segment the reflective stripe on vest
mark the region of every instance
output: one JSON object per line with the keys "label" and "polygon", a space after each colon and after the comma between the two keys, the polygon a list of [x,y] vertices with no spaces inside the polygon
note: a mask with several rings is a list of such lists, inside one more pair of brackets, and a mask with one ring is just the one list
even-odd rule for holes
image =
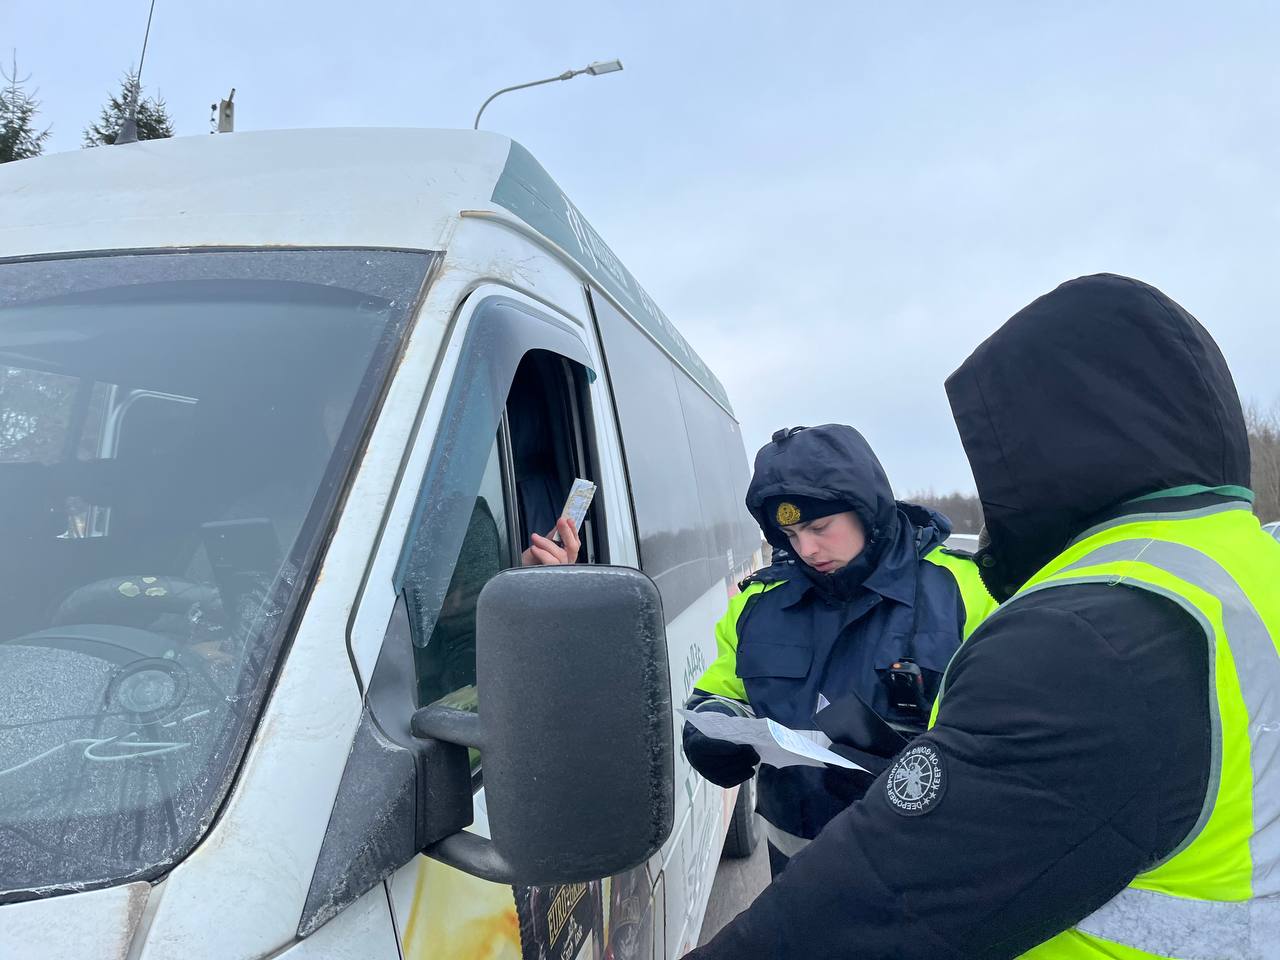
{"label": "reflective stripe on vest", "polygon": [[[1152,955],[1180,960],[1273,960],[1280,955],[1280,901],[1273,899],[1256,899],[1240,902],[1205,901],[1176,897],[1130,886],[1079,924],[1077,929],[1087,934],[1141,951],[1138,956]],[[1112,958],[1115,953],[1101,954]]]}
{"label": "reflective stripe on vest", "polygon": [[[1261,531],[1243,503],[1187,514],[1128,517],[1090,532],[1033,579],[1015,598],[1065,584],[1100,583],[1141,588],[1175,601],[1201,624],[1208,638],[1211,673],[1212,770],[1202,815],[1180,847],[1076,927],[1031,950],[1025,957],[1046,960],[1073,958],[1173,958],[1177,960],[1265,960],[1280,957],[1280,656],[1268,625],[1280,629],[1280,604],[1268,582],[1280,583],[1280,547]],[[1236,579],[1239,575],[1253,586],[1248,593]]]}

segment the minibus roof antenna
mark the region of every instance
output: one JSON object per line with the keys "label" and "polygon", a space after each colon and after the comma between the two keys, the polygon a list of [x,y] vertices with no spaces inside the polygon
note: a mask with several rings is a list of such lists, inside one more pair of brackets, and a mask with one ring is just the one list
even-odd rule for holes
{"label": "minibus roof antenna", "polygon": [[137,116],[143,66],[155,4],[155,0],[151,0],[149,14],[137,72],[130,93],[130,100],[128,106],[128,112],[114,140],[115,144],[125,144],[138,142]]}

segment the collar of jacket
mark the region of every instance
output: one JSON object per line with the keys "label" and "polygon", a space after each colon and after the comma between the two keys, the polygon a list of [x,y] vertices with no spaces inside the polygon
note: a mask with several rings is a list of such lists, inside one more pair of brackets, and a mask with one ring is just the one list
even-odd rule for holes
{"label": "collar of jacket", "polygon": [[[1247,488],[1236,486],[1209,487],[1201,485],[1188,485],[1151,493],[1127,501],[1095,515],[1082,524],[1058,550],[1059,552],[1086,538],[1099,527],[1129,518],[1157,515],[1176,515],[1214,507],[1231,502],[1253,503],[1254,493]],[[986,551],[981,551],[974,557],[981,568],[985,553],[990,551],[989,546]]]}
{"label": "collar of jacket", "polygon": [[1233,502],[1253,503],[1254,493],[1247,488],[1232,486],[1208,487],[1197,485],[1187,486],[1156,492],[1133,499],[1101,513],[1092,518],[1072,538],[1070,543],[1075,543],[1085,538],[1095,527],[1132,517],[1186,513]]}
{"label": "collar of jacket", "polygon": [[844,606],[857,601],[868,592],[910,607],[914,605],[919,567],[921,530],[910,523],[898,523],[898,533],[893,542],[886,545],[877,565],[862,582],[860,591],[844,601],[826,595],[802,570],[781,589],[789,591],[783,599],[785,609],[816,598]]}

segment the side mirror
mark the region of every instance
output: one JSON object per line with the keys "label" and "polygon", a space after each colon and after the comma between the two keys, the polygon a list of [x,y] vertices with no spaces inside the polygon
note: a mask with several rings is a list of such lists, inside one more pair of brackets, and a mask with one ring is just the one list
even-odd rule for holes
{"label": "side mirror", "polygon": [[427,854],[469,873],[499,882],[541,886],[597,879],[623,872],[647,860],[671,834],[674,810],[674,756],[671,694],[661,597],[654,583],[641,572],[628,568],[586,565],[513,569],[498,574],[481,591],[477,611],[477,664],[478,714],[439,706],[422,707],[413,717],[413,735],[480,749],[492,841],[465,832],[454,834],[425,849]]}

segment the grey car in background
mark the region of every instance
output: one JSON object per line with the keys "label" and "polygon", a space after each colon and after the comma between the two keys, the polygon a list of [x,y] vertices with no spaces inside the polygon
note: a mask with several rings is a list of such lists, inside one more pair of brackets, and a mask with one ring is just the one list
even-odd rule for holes
{"label": "grey car in background", "polygon": [[976,553],[978,548],[979,538],[978,534],[958,533],[952,533],[945,542],[944,546],[954,550],[959,550],[968,553]]}

